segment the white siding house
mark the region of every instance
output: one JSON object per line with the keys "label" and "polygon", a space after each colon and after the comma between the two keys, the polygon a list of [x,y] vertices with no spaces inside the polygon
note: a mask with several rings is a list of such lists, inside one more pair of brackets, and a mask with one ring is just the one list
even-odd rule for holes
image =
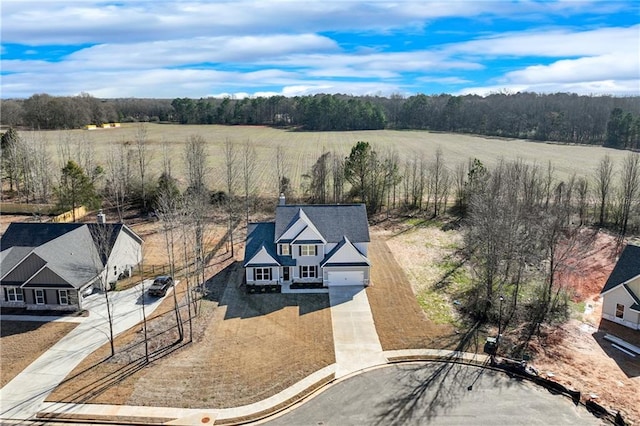
{"label": "white siding house", "polygon": [[6,307],[23,308],[29,310],[77,310],[82,309],[83,294],[94,287],[102,288],[105,283],[113,283],[122,275],[127,275],[142,259],[142,239],[124,224],[90,223],[50,223],[11,223],[0,240],[0,306]]}
{"label": "white siding house", "polygon": [[633,245],[627,245],[621,255],[606,283],[601,293],[603,298],[602,317],[606,319],[620,324],[633,329],[640,330],[640,247]]}
{"label": "white siding house", "polygon": [[349,205],[285,205],[282,196],[276,210],[276,221],[249,224],[244,264],[246,285],[252,291],[265,291],[265,287],[272,291],[295,292],[326,291],[329,286],[359,285],[364,286],[369,285],[370,263],[367,257],[369,238],[368,223],[365,206],[361,204]]}

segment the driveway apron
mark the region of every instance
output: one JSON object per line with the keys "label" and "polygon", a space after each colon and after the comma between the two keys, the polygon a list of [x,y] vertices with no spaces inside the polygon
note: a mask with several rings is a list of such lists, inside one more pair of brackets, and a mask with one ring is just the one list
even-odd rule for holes
{"label": "driveway apron", "polygon": [[366,292],[363,286],[341,286],[329,288],[330,305],[332,321],[336,362],[336,377],[339,378],[360,370],[377,365],[386,364],[387,360],[384,356],[374,323]]}
{"label": "driveway apron", "polygon": [[[42,404],[51,391],[88,355],[108,341],[109,329],[103,294],[95,294],[85,299],[85,308],[91,313],[78,326],[45,352],[0,390],[0,418],[25,420],[33,417],[39,410]],[[140,300],[140,285],[127,290],[109,293],[112,308],[114,336],[134,326],[142,320]],[[151,299],[145,293],[145,311],[148,317],[158,307],[163,298]]]}

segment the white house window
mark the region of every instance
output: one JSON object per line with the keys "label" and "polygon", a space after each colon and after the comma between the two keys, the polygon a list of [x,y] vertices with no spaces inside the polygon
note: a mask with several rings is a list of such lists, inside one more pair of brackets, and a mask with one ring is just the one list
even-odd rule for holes
{"label": "white house window", "polygon": [[7,291],[7,301],[12,302],[21,302],[24,300],[23,297],[23,292],[21,288],[8,288]]}
{"label": "white house window", "polygon": [[44,305],[45,303],[45,297],[44,290],[38,289],[36,290],[35,291],[35,300],[36,304],[40,305]]}
{"label": "white house window", "polygon": [[316,278],[317,276],[317,266],[300,266],[300,277],[303,278]]}
{"label": "white house window", "polygon": [[315,256],[316,254],[316,246],[314,245],[301,245],[300,248],[300,255],[303,256]]}
{"label": "white house window", "polygon": [[258,281],[262,281],[271,280],[271,268],[255,268],[254,271],[254,280]]}
{"label": "white house window", "polygon": [[283,244],[281,245],[280,246],[280,254],[283,255],[290,255],[290,246],[287,244]]}
{"label": "white house window", "polygon": [[59,304],[62,305],[69,305],[68,290],[60,290],[58,291],[59,295]]}
{"label": "white house window", "polygon": [[624,305],[620,304],[616,304],[616,311],[615,316],[618,318],[622,319],[624,316]]}

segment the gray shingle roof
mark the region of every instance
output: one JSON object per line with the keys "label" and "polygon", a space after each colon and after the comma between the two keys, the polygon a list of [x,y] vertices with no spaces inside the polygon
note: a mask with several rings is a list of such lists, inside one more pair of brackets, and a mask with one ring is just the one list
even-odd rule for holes
{"label": "gray shingle roof", "polygon": [[640,246],[632,245],[627,245],[621,254],[601,293],[606,292],[618,286],[639,275],[640,275]]}
{"label": "gray shingle roof", "polygon": [[297,214],[301,208],[325,239],[330,243],[339,243],[345,235],[352,243],[365,242],[370,241],[366,209],[364,204],[346,204],[342,205],[279,205],[276,207],[275,236],[276,241],[297,218]]}
{"label": "gray shingle roof", "polygon": [[[123,231],[130,235],[137,241],[143,241],[123,224],[71,223],[11,223],[0,240],[0,248],[2,254],[0,258],[0,278],[16,267],[16,275],[25,280],[24,275],[29,274],[37,259],[46,261],[46,269],[43,273],[49,274],[47,280],[52,281],[52,277],[56,277],[74,287],[79,288],[95,278],[104,266],[120,232]],[[1,284],[16,284],[11,280],[2,280]],[[30,256],[31,252],[38,256]]]}
{"label": "gray shingle roof", "polygon": [[[247,228],[247,241],[245,251],[245,256],[243,264],[246,265],[260,250],[264,246],[268,254],[272,257],[282,266],[295,266],[296,262],[291,256],[279,256],[277,253],[274,238],[275,223],[271,222],[263,222],[261,223],[250,223]],[[254,266],[269,266],[256,264]]]}

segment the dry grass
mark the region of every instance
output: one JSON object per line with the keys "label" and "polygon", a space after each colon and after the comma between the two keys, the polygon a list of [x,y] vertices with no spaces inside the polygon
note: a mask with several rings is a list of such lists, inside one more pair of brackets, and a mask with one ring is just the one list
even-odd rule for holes
{"label": "dry grass", "polygon": [[[88,357],[70,374],[70,378],[51,394],[48,400],[120,404],[172,406],[198,408],[218,408],[231,407],[259,401],[280,391],[318,370],[335,362],[328,297],[324,295],[247,295],[238,286],[241,279],[241,267],[229,260],[220,264],[221,270],[212,279],[209,285],[211,292],[207,299],[202,300],[200,315],[194,323],[194,343],[171,347],[176,331],[165,335],[164,345],[153,348],[160,351],[164,347],[171,356],[161,356],[145,368],[137,362],[142,346],[137,346],[136,355],[129,348],[140,339],[140,331],[133,330],[117,338],[118,356],[112,359],[106,359],[109,353],[108,344]],[[169,296],[159,309],[165,313],[154,320],[168,328],[175,320],[170,308],[172,302]],[[177,286],[181,296],[182,287]]]}
{"label": "dry grass", "polygon": [[[210,168],[215,172],[223,169],[224,157],[222,147],[227,139],[240,145],[248,141],[255,147],[259,159],[254,176],[258,185],[257,192],[266,196],[276,196],[276,181],[274,163],[276,145],[282,145],[286,153],[287,170],[285,174],[291,179],[292,187],[297,191],[300,187],[301,175],[308,172],[322,151],[332,151],[345,156],[357,141],[369,141],[381,151],[396,149],[402,158],[411,158],[422,155],[430,159],[438,147],[442,149],[445,160],[451,165],[466,161],[470,158],[477,158],[487,165],[493,165],[499,158],[512,159],[519,158],[530,163],[536,163],[546,167],[547,161],[552,161],[560,177],[565,178],[575,172],[579,175],[590,173],[605,154],[609,154],[617,164],[627,152],[600,147],[547,144],[527,141],[498,139],[459,134],[438,133],[423,131],[394,131],[390,130],[339,132],[298,132],[255,126],[188,125],[148,123],[147,129],[151,158],[149,169],[154,176],[148,176],[155,180],[162,164],[162,146],[165,141],[169,146],[174,174],[180,177],[183,173],[182,156],[185,140],[192,135],[201,135],[207,142]],[[52,158],[57,158],[59,146],[67,141],[73,146],[91,144],[98,159],[105,159],[109,146],[134,141],[138,124],[125,123],[121,128],[115,129],[91,131],[81,130],[20,132],[26,138],[46,138],[50,146]],[[210,188],[224,189],[223,173],[212,173]]]}
{"label": "dry grass", "polygon": [[[408,349],[417,348],[441,348],[445,340],[444,348],[454,343],[451,338],[454,333],[453,327],[446,325],[437,325],[427,318],[417,302],[416,297],[412,290],[410,282],[389,248],[383,239],[374,237],[371,242],[369,254],[372,265],[371,275],[372,285],[367,288],[367,293],[377,331],[384,350]],[[400,256],[403,254],[394,252]]]}
{"label": "dry grass", "polygon": [[0,387],[3,387],[43,353],[76,327],[78,323],[50,322],[45,323],[26,321],[8,321],[2,320],[0,324]]}

